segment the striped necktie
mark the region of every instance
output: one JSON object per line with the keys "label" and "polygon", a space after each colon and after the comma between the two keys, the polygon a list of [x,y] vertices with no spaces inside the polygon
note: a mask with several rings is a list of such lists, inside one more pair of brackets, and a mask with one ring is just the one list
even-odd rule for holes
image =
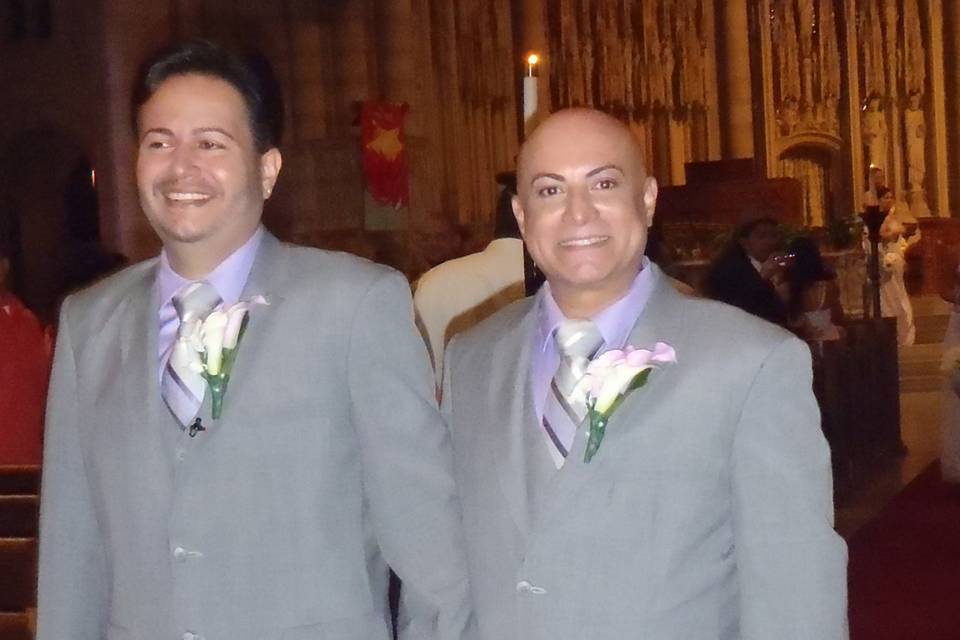
{"label": "striped necktie", "polygon": [[173,414],[183,426],[189,425],[199,412],[206,389],[206,382],[201,373],[194,368],[194,363],[201,363],[200,355],[192,345],[190,339],[196,331],[198,326],[221,301],[214,287],[206,282],[193,282],[180,289],[173,297],[172,302],[180,320],[175,341],[173,345],[161,379],[161,395]]}
{"label": "striped necktie", "polygon": [[543,425],[549,440],[550,449],[555,465],[560,469],[573,443],[577,429],[587,414],[586,398],[584,392],[574,393],[577,384],[583,376],[590,361],[603,343],[602,334],[593,322],[584,320],[564,320],[553,334],[560,354],[560,362],[551,383],[544,406]]}

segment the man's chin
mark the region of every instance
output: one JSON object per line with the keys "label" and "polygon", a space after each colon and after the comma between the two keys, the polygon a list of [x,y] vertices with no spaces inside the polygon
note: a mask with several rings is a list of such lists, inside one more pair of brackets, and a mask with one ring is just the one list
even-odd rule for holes
{"label": "man's chin", "polygon": [[180,244],[194,244],[202,241],[208,237],[209,233],[204,229],[199,229],[194,226],[183,225],[174,227],[164,227],[161,229],[157,229],[157,233],[165,245],[168,242]]}

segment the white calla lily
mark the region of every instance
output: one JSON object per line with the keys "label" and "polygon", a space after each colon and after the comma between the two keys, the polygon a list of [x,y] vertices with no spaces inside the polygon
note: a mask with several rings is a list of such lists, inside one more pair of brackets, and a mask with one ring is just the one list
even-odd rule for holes
{"label": "white calla lily", "polygon": [[250,305],[242,301],[230,306],[226,311],[227,321],[224,335],[223,344],[223,349],[232,349],[236,348],[243,322]]}
{"label": "white calla lily", "polygon": [[224,340],[224,336],[228,321],[227,315],[224,311],[218,310],[210,313],[202,324],[201,337],[206,357],[206,369],[208,375],[215,376],[219,374],[221,365]]}
{"label": "white calla lily", "polygon": [[597,452],[606,432],[607,421],[618,402],[632,389],[632,385],[641,386],[646,381],[636,382],[640,376],[654,368],[676,362],[676,351],[669,345],[658,341],[653,350],[638,349],[630,345],[621,350],[610,350],[594,358],[587,367],[586,373],[580,381],[587,392],[590,425],[587,445],[584,456],[584,462],[589,463]]}
{"label": "white calla lily", "polygon": [[612,368],[603,380],[593,409],[602,414],[606,414],[617,399],[627,388],[636,376],[650,366],[633,366],[625,364],[621,364]]}

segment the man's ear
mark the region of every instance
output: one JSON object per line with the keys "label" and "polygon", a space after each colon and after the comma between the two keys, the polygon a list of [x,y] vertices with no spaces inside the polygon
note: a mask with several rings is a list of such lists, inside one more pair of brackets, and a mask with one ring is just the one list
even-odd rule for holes
{"label": "man's ear", "polygon": [[520,199],[519,195],[514,195],[511,201],[512,209],[520,231],[522,237],[525,237],[525,227],[524,223],[525,217],[522,203]]}
{"label": "man's ear", "polygon": [[279,175],[282,165],[282,157],[278,148],[274,147],[265,152],[260,159],[261,177],[262,195],[264,200],[268,199],[271,195]]}
{"label": "man's ear", "polygon": [[647,226],[650,227],[653,223],[658,192],[658,186],[656,180],[651,175],[645,179],[642,197]]}

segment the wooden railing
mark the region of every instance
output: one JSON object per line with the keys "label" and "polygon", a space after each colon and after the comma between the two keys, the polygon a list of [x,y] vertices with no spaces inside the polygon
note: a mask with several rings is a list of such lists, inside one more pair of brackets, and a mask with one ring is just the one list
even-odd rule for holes
{"label": "wooden railing", "polygon": [[874,459],[898,455],[904,451],[900,429],[899,365],[897,356],[896,321],[892,317],[878,320],[851,320],[843,323],[844,335],[841,340],[811,345],[814,361],[814,388],[821,411],[822,427],[831,448],[835,473],[847,477]]}

